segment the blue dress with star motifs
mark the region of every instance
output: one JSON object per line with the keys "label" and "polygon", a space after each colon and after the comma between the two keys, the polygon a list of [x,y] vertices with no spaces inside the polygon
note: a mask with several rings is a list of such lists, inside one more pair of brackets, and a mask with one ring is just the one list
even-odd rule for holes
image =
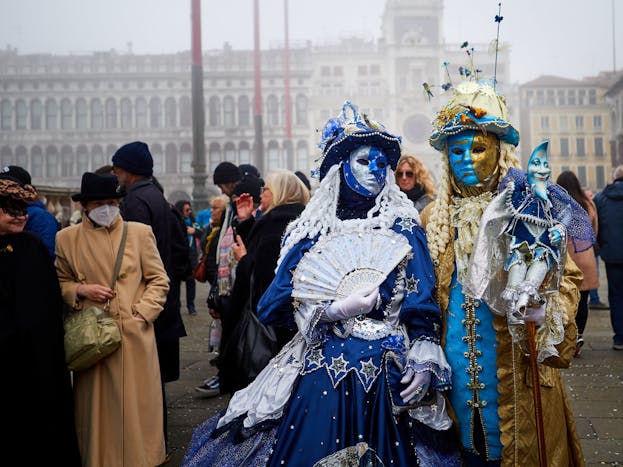
{"label": "blue dress with star motifs", "polygon": [[[183,465],[285,465],[289,466],[338,465],[460,465],[453,430],[441,423],[434,429],[430,420],[445,411],[440,392],[450,388],[450,376],[448,368],[432,358],[423,357],[421,361],[411,361],[414,349],[438,348],[441,321],[439,309],[433,298],[434,275],[423,229],[412,220],[398,218],[392,227],[393,231],[408,238],[412,250],[387,277],[380,287],[380,300],[362,322],[363,332],[352,331],[346,322],[329,323],[310,316],[304,330],[298,320],[300,341],[304,342],[287,402],[277,417],[268,417],[251,425],[243,422],[244,414],[217,428],[218,416],[208,420],[195,431]],[[259,302],[258,315],[265,324],[293,326],[295,313],[301,313],[301,308],[294,309],[292,298],[292,273],[303,256],[317,241],[317,237],[300,241],[285,256],[270,287]],[[406,364],[418,371],[431,370],[431,387],[419,408],[405,407],[399,393],[407,387],[400,382]],[[282,363],[271,362],[262,373],[275,371],[274,384],[275,392],[280,382],[278,370],[297,359],[290,354]],[[386,331],[366,331],[365,324],[369,321]],[[255,382],[243,390],[252,392],[254,383],[267,378],[261,374]],[[254,400],[270,399],[271,393]],[[329,305],[318,303],[318,310]],[[254,392],[263,391],[259,384]],[[350,459],[353,463],[339,464]]]}

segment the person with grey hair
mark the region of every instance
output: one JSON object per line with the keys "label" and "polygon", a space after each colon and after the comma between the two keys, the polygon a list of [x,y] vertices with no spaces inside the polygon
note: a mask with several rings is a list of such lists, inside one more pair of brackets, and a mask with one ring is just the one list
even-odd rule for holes
{"label": "person with grey hair", "polygon": [[619,165],[613,172],[613,182],[609,184],[599,193],[594,198],[594,202],[597,208],[599,225],[598,242],[600,249],[600,255],[605,264],[608,287],[608,298],[610,306],[610,317],[614,334],[613,339],[613,350],[623,350],[623,290],[620,286],[623,282],[623,251],[620,247],[620,240],[623,236],[623,217],[620,213],[623,208],[623,165]]}

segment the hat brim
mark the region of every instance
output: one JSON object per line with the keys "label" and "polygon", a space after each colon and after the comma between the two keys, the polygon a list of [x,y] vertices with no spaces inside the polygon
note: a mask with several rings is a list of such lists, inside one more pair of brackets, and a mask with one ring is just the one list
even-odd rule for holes
{"label": "hat brim", "polygon": [[519,133],[511,124],[499,119],[493,121],[481,122],[477,125],[473,124],[456,125],[447,127],[433,133],[429,139],[429,144],[434,148],[439,151],[445,150],[448,137],[466,131],[482,131],[483,129],[488,132],[495,134],[502,141],[517,146],[519,142]]}
{"label": "hat brim", "polygon": [[332,166],[337,164],[358,147],[369,146],[381,149],[385,155],[391,168],[395,170],[398,161],[401,155],[401,138],[381,131],[367,131],[341,135],[336,141],[330,143],[320,166],[320,179],[323,179],[326,174]]}
{"label": "hat brim", "polygon": [[124,197],[127,194],[123,191],[118,193],[91,193],[83,195],[84,194],[79,193],[72,195],[71,198],[74,202],[84,202],[96,200],[111,199],[116,199]]}

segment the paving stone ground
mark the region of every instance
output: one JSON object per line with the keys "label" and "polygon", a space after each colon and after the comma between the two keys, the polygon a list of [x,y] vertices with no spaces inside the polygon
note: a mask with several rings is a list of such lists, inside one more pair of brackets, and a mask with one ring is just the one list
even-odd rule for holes
{"label": "paving stone ground", "polygon": [[[612,334],[609,317],[609,310],[595,310],[591,309],[584,337],[586,343],[580,357],[575,359],[571,367],[563,372],[584,455],[588,466],[623,465],[623,351],[612,350]],[[206,378],[216,374],[216,369],[208,363],[214,355],[209,353],[209,328],[211,320],[205,304],[207,289],[206,284],[197,284],[197,295],[196,302],[198,314],[189,316],[184,306],[182,312],[188,335],[181,340],[181,380],[167,384],[167,393],[169,421],[169,445],[172,459],[168,466],[180,466],[191,437],[193,428],[208,418],[224,409],[230,397],[201,398],[194,388]],[[607,289],[603,280],[600,290],[601,301],[607,301]],[[601,271],[605,279],[605,272],[602,264]]]}

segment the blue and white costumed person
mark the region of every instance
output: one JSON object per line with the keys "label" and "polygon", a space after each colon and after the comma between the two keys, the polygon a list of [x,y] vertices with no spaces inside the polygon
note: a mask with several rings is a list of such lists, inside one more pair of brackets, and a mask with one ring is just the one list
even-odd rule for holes
{"label": "blue and white costumed person", "polygon": [[360,465],[460,465],[443,392],[449,389],[450,367],[440,346],[441,318],[433,295],[434,271],[417,211],[394,182],[393,170],[401,154],[400,138],[387,132],[382,125],[359,113],[354,105],[346,102],[338,118],[331,119],[324,128],[319,173],[321,184],[300,217],[287,227],[274,281],[258,303],[258,316],[264,324],[298,327],[298,333],[247,388],[235,393],[224,415],[210,419],[196,429],[184,465],[278,465],[299,466]]}

